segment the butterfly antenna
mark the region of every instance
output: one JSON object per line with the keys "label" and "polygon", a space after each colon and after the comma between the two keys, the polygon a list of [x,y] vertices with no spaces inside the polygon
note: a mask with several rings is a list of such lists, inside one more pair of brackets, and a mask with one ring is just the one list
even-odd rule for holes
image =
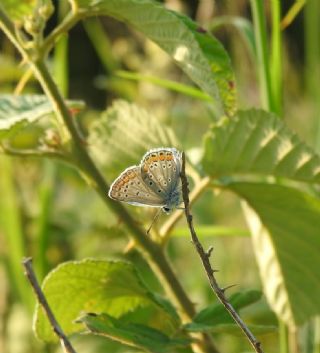
{"label": "butterfly antenna", "polygon": [[149,235],[149,233],[152,227],[159,217],[161,212],[161,208],[159,208],[152,221],[146,232],[147,235]]}

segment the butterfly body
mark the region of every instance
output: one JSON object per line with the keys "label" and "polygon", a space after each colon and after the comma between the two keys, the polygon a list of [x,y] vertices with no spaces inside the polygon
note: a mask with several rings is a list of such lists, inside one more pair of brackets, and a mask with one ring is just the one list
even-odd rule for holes
{"label": "butterfly body", "polygon": [[174,148],[159,148],[148,151],[143,157],[139,165],[130,167],[123,171],[120,175],[112,184],[109,191],[109,197],[116,200],[126,202],[133,205],[140,206],[161,207],[167,213],[172,209],[178,206],[181,201],[180,175],[182,160],[182,154]]}

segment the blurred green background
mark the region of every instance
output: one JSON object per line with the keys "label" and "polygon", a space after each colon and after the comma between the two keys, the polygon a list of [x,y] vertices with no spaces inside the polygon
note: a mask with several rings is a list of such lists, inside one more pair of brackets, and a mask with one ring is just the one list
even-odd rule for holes
{"label": "blurred green background", "polygon": [[[70,166],[50,160],[0,156],[0,352],[13,353],[50,352],[61,351],[59,346],[45,346],[34,338],[31,325],[34,300],[31,290],[24,277],[20,263],[23,256],[33,256],[36,273],[41,279],[53,268],[63,261],[88,257],[101,258],[123,258],[134,262],[149,286],[161,291],[158,283],[139,254],[133,250],[126,252],[127,242],[120,220],[105,207],[97,196]],[[145,77],[150,76],[190,84],[189,80],[162,50],[126,25],[110,18],[88,20],[77,25],[58,42],[54,52],[50,57],[50,66],[59,85],[66,97],[85,101],[89,110],[79,115],[84,133],[100,111],[111,105],[114,99],[122,98],[140,105],[173,128],[184,149],[197,160],[202,138],[214,118],[209,106],[205,102],[188,97],[151,82]],[[301,7],[283,32],[283,116],[287,123],[304,140],[319,150],[319,126],[320,101],[319,97],[320,73],[319,10],[318,0],[311,0],[306,4],[302,1],[283,1],[280,6],[283,19],[295,3],[300,3]],[[219,269],[218,279],[222,285],[237,284],[237,290],[261,288],[259,277],[246,225],[240,209],[240,201],[232,194],[206,192],[193,207],[196,227],[210,225],[234,227],[238,230],[228,235],[202,236],[204,247],[214,246],[214,266]],[[247,20],[251,21],[250,1],[169,0],[163,2],[170,8],[185,13],[205,28],[212,28],[216,37],[223,43],[231,58],[237,80],[239,108],[261,107],[257,70],[252,57],[249,37],[245,35]],[[169,254],[179,278],[199,309],[214,299],[198,259],[190,243],[184,220],[180,220],[180,231],[174,231],[169,243]],[[19,57],[8,40],[0,32],[0,92],[7,93],[14,91],[25,70],[19,63]],[[80,352],[130,351],[126,348],[97,337],[79,337],[74,341]],[[278,325],[277,320],[268,307],[264,299],[241,313],[247,322]],[[243,337],[224,334],[215,336],[223,352],[249,352],[248,344]],[[278,331],[260,337],[266,352],[275,353],[279,350]],[[37,132],[31,128],[15,138],[17,146],[32,146]],[[45,31],[50,31],[67,9],[61,0]],[[130,211],[148,223],[153,217],[152,211],[130,207]],[[23,92],[40,93],[39,86],[32,77]],[[265,1],[267,25],[271,26],[269,1]],[[128,78],[128,71],[138,73],[144,77]],[[157,226],[164,222],[166,216],[162,215]]]}

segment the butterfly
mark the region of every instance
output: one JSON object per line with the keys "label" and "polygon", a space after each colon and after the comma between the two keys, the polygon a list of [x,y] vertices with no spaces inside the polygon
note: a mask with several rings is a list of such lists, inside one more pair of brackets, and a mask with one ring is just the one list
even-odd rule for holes
{"label": "butterfly", "polygon": [[144,155],[139,165],[129,167],[122,172],[113,182],[108,193],[109,197],[115,200],[138,206],[161,207],[164,212],[168,213],[174,208],[178,207],[182,200],[181,191],[180,175],[182,164],[182,153],[174,148],[157,148],[149,151]]}

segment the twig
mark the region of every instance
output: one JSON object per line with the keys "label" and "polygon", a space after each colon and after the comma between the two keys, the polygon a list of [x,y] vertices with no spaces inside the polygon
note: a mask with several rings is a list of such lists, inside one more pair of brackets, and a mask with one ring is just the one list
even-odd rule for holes
{"label": "twig", "polygon": [[39,150],[33,149],[17,149],[10,146],[5,142],[7,141],[3,141],[1,142],[0,143],[0,152],[11,156],[22,157],[28,157],[53,158],[64,161],[64,162],[72,164],[71,161],[68,156],[67,156],[61,152],[61,151],[48,148],[38,149]]}
{"label": "twig", "polygon": [[[166,244],[169,238],[171,232],[174,227],[183,215],[183,211],[181,210],[176,210],[168,219],[162,226],[159,232],[160,237],[162,238],[161,242],[162,244]],[[198,181],[190,194],[190,204],[193,204],[203,193],[208,187],[211,181],[209,177],[204,177],[204,178]]]}
{"label": "twig", "polygon": [[23,259],[22,263],[25,270],[25,274],[29,281],[34,291],[39,303],[42,307],[51,325],[54,332],[58,337],[63,348],[65,353],[77,353],[73,347],[67,337],[62,330],[57,321],[40,287],[32,267],[32,260],[30,257]]}
{"label": "twig", "polygon": [[182,167],[180,176],[182,184],[182,194],[185,207],[185,214],[190,232],[193,245],[194,245],[199,255],[208,278],[212,289],[220,301],[246,336],[257,353],[264,353],[261,347],[261,343],[257,340],[235,310],[228,300],[225,295],[225,291],[228,287],[224,289],[220,288],[214,275],[215,271],[212,267],[210,263],[210,256],[212,251],[212,247],[208,252],[205,251],[196,234],[193,224],[193,219],[190,210],[189,191],[187,178],[185,172],[185,155],[183,152],[182,157]]}
{"label": "twig", "polygon": [[21,94],[23,90],[27,84],[30,79],[32,78],[33,73],[31,69],[29,67],[24,73],[20,79],[14,90],[13,94],[16,95],[17,95]]}

